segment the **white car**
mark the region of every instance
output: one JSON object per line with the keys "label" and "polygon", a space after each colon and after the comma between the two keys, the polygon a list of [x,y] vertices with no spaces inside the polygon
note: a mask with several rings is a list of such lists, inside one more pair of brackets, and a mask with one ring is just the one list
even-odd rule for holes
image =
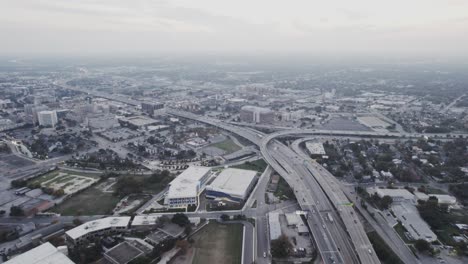
{"label": "white car", "polygon": [[266,252],[264,252],[263,255],[264,258],[266,258]]}

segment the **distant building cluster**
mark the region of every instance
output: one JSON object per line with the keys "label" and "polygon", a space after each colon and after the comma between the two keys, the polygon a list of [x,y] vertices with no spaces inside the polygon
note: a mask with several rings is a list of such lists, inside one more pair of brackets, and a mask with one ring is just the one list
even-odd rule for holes
{"label": "distant building cluster", "polygon": [[273,124],[275,120],[275,115],[273,111],[267,108],[265,108],[254,106],[244,106],[241,108],[240,115],[240,120],[243,122],[250,123],[269,124]]}

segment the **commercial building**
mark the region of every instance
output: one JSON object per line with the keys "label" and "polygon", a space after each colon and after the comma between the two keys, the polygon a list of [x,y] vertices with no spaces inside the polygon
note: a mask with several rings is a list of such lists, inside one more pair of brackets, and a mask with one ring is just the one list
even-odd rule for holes
{"label": "commercial building", "polygon": [[304,222],[301,218],[300,214],[299,214],[296,212],[292,213],[289,213],[285,214],[286,220],[286,222],[289,227],[293,227],[297,228],[297,231],[299,235],[306,235],[310,232],[309,231],[307,227],[304,223]]}
{"label": "commercial building", "polygon": [[278,239],[282,234],[280,221],[278,212],[271,212],[269,213],[268,214],[268,220],[269,228],[270,240]]}
{"label": "commercial building", "polygon": [[142,111],[150,115],[153,115],[155,110],[158,110],[164,108],[164,104],[162,103],[144,102],[141,103]]}
{"label": "commercial building", "polygon": [[6,264],[26,264],[24,263],[31,264],[74,264],[74,262],[69,259],[65,254],[60,251],[54,246],[48,242],[47,242],[26,252],[15,257],[3,263]]}
{"label": "commercial building", "polygon": [[117,264],[126,264],[135,259],[145,254],[144,251],[143,251],[126,241],[123,242],[110,249],[106,252],[104,254],[104,258],[110,262],[110,263]]}
{"label": "commercial building", "polygon": [[38,121],[38,112],[48,110],[48,107],[43,105],[26,104],[24,105],[25,119],[27,120],[24,120],[28,123],[36,124]]}
{"label": "commercial building", "polygon": [[38,113],[38,119],[39,125],[46,127],[55,127],[58,121],[58,119],[56,111],[51,110],[53,111],[45,110],[47,111],[42,111]]}
{"label": "commercial building", "polygon": [[126,126],[133,129],[142,129],[152,125],[154,125],[158,123],[158,121],[148,117],[144,116],[133,116],[131,117],[127,117],[119,118],[118,121],[119,121],[121,125]]}
{"label": "commercial building", "polygon": [[258,107],[254,106],[243,106],[241,109],[240,114],[240,118],[242,122],[251,123],[272,124],[274,121],[275,115],[273,111],[267,108]]}
{"label": "commercial building", "polygon": [[416,198],[412,193],[405,189],[383,189],[371,187],[367,189],[367,190],[369,194],[373,194],[375,193],[381,198],[385,196],[389,196],[392,198],[393,202],[404,202],[404,201],[408,202],[413,203],[413,204],[417,202]]}
{"label": "commercial building", "polygon": [[69,244],[75,245],[79,244],[86,239],[103,235],[104,234],[109,234],[122,232],[128,229],[131,217],[108,217],[106,218],[99,219],[85,223],[66,232],[66,239]]}
{"label": "commercial building", "polygon": [[326,155],[326,153],[322,143],[320,142],[306,142],[305,145],[307,149],[312,156],[321,156]]}
{"label": "commercial building", "polygon": [[175,178],[170,184],[169,189],[166,195],[165,200],[165,204],[171,207],[186,207],[190,205],[198,205],[198,195],[204,185],[210,176],[210,168],[207,167],[191,166]]}
{"label": "commercial building", "polygon": [[249,193],[254,186],[257,172],[253,171],[240,169],[229,168],[222,171],[211,184],[206,187],[206,197],[214,199],[227,199],[236,202],[242,202],[247,198]]}
{"label": "commercial building", "polygon": [[392,204],[391,208],[397,218],[407,230],[409,234],[409,238],[414,240],[423,239],[429,242],[437,241],[437,237],[426,222],[421,218],[415,206],[407,202],[401,202],[403,203]]}

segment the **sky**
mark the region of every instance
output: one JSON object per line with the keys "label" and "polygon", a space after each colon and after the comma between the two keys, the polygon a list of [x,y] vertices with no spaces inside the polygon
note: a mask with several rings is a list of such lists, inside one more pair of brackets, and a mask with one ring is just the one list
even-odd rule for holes
{"label": "sky", "polygon": [[402,56],[411,54],[433,56],[468,56],[468,0],[309,0],[176,0],[0,0],[0,55],[43,54],[202,54],[296,54],[313,55],[340,54]]}

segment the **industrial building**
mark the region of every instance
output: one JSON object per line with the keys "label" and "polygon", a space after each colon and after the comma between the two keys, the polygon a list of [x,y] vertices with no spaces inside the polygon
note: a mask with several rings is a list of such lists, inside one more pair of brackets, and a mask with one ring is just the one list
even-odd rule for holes
{"label": "industrial building", "polygon": [[210,185],[206,187],[206,197],[214,199],[227,199],[236,202],[242,202],[247,198],[249,193],[254,186],[257,172],[253,171],[240,169],[229,168],[222,171]]}
{"label": "industrial building", "polygon": [[92,221],[86,223],[76,227],[66,232],[66,239],[69,244],[75,245],[79,244],[84,240],[93,237],[100,236],[104,234],[109,234],[116,233],[124,231],[128,229],[131,217],[128,216],[124,217],[110,217],[99,219]]}
{"label": "industrial building", "polygon": [[308,227],[304,224],[304,222],[301,218],[300,214],[299,214],[296,212],[292,213],[286,213],[285,215],[287,224],[289,227],[293,227],[297,228],[297,231],[299,235],[308,235],[309,233]]}
{"label": "industrial building", "polygon": [[280,221],[278,212],[272,212],[268,213],[268,220],[269,228],[270,240],[274,240],[279,238],[282,234]]}
{"label": "industrial building", "polygon": [[250,123],[271,124],[274,122],[275,116],[273,111],[267,108],[258,107],[254,106],[243,106],[241,109],[240,114],[240,118],[242,122]]}
{"label": "industrial building", "polygon": [[175,178],[169,185],[169,189],[166,195],[165,200],[165,204],[171,207],[186,207],[190,205],[198,205],[198,195],[204,185],[209,178],[211,174],[211,170],[207,167],[191,166]]}
{"label": "industrial building", "polygon": [[305,145],[310,154],[310,155],[320,157],[324,155],[326,155],[326,153],[322,143],[320,142],[306,142]]}
{"label": "industrial building", "polygon": [[125,126],[134,129],[144,129],[149,126],[154,125],[158,123],[158,121],[153,119],[146,116],[134,116],[130,117],[123,117],[118,119],[119,123],[123,126]]}
{"label": "industrial building", "polygon": [[389,196],[392,198],[393,202],[402,202],[406,201],[414,204],[415,202],[416,204],[417,200],[413,194],[407,190],[405,189],[382,189],[374,187],[372,187],[367,189],[367,190],[369,194],[373,194],[375,193],[381,198],[385,196]]}
{"label": "industrial building", "polygon": [[402,202],[404,203],[393,204],[391,208],[397,218],[407,230],[410,236],[409,238],[414,240],[423,239],[429,242],[437,241],[437,237],[426,222],[421,218],[415,206],[407,202]]}
{"label": "industrial building", "polygon": [[162,103],[144,102],[142,102],[141,105],[142,111],[150,115],[154,115],[154,111],[157,110],[164,108],[164,104]]}
{"label": "industrial building", "polygon": [[74,264],[74,262],[70,260],[67,256],[54,246],[51,243],[47,242],[26,252],[15,257],[3,263],[6,264],[46,264],[44,263],[51,264]]}
{"label": "industrial building", "polygon": [[58,119],[56,111],[51,110],[53,111],[45,110],[47,111],[42,111],[38,112],[38,119],[39,125],[46,127],[55,127],[58,121]]}

